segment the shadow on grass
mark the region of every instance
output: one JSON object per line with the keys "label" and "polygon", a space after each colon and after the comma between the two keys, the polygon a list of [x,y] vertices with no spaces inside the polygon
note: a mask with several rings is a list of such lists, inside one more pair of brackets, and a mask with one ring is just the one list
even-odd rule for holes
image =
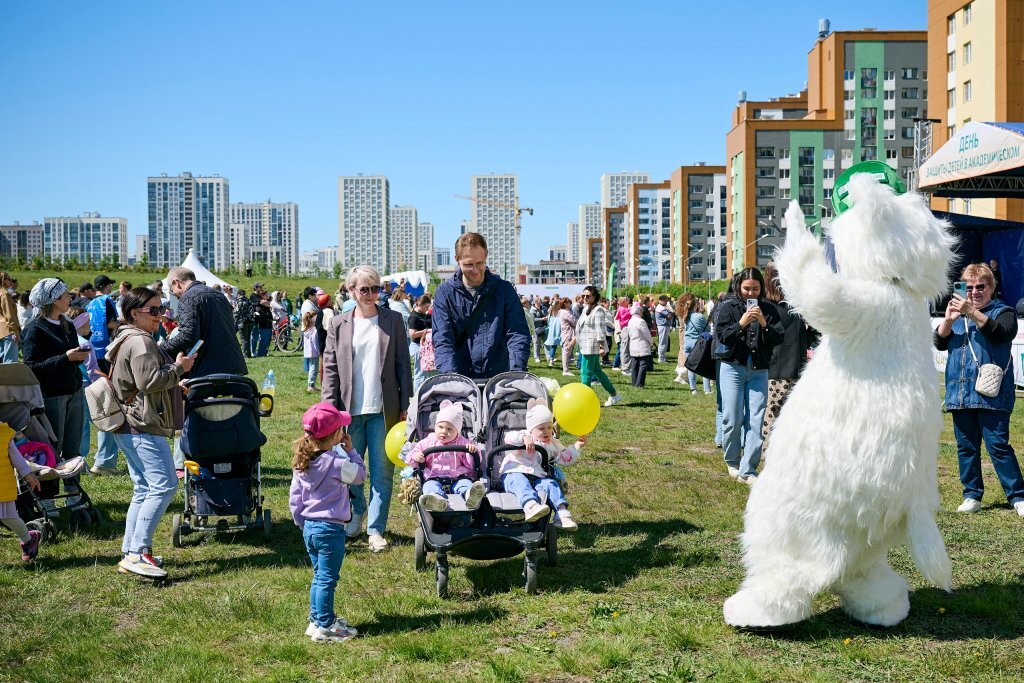
{"label": "shadow on grass", "polygon": [[676,403],[668,402],[663,402],[641,401],[635,402],[625,401],[619,404],[618,409],[623,410],[633,408],[644,408],[659,407],[676,406]]}
{"label": "shadow on grass", "polygon": [[446,624],[468,625],[475,624],[487,624],[504,618],[508,613],[506,609],[482,607],[460,612],[445,611],[412,616],[392,613],[376,613],[373,620],[358,624],[360,632],[367,635],[380,635],[392,633],[407,633],[418,630],[435,630]]}
{"label": "shadow on grass", "polygon": [[[571,547],[565,540],[566,534],[560,533],[559,541],[564,544],[557,554],[557,567],[546,566],[546,551],[540,551],[539,590],[543,592],[582,590],[594,593],[602,593],[612,590],[638,576],[646,570],[674,565],[689,566],[705,566],[717,564],[721,559],[712,551],[680,552],[677,548],[661,544],[663,540],[674,535],[702,530],[682,519],[647,522],[643,521],[595,525],[582,523],[572,538]],[[459,558],[452,561],[468,563],[465,571],[476,592],[482,594],[501,593],[523,585],[524,555],[483,565]],[[624,547],[608,551],[593,551],[600,537],[625,537],[638,536],[642,538]]]}

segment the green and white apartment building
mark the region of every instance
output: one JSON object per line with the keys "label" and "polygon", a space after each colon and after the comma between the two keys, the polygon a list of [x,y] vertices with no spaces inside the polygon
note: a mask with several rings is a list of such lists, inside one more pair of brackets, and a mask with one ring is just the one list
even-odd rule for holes
{"label": "green and white apartment building", "polygon": [[791,200],[798,199],[807,223],[819,230],[832,219],[831,198],[836,177],[856,162],[868,160],[886,161],[905,178],[913,165],[915,119],[925,118],[928,96],[926,31],[880,31],[870,30],[830,32],[825,21],[809,54],[807,88],[799,94],[759,101],[747,101],[744,92],[733,114],[732,127],[727,135],[726,192],[726,273],[732,273],[749,266],[763,267],[783,240],[784,214]]}

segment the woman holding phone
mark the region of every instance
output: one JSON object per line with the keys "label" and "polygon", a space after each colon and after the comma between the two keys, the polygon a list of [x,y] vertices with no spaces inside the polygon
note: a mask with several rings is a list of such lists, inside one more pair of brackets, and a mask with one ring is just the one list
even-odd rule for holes
{"label": "woman holding phone", "polygon": [[[1009,422],[1015,401],[1011,348],[1011,344],[1018,330],[1014,310],[994,296],[995,278],[989,267],[983,264],[972,264],[965,269],[936,331],[935,347],[948,352],[945,374],[945,411],[951,412],[958,453],[959,473],[963,488],[963,502],[958,508],[959,513],[979,512],[984,489],[982,478],[980,448],[983,439],[998,478],[1008,500],[1019,516],[1024,517],[1024,482],[1015,453],[1009,442]],[[988,362],[1005,370],[996,396],[984,396],[975,389],[979,367]]]}
{"label": "woman holding phone", "polygon": [[768,390],[768,370],[773,348],[783,340],[784,329],[777,306],[764,298],[766,289],[762,273],[756,268],[746,268],[733,277],[731,290],[735,293],[719,304],[715,328],[716,354],[721,360],[718,380],[722,397],[724,457],[730,476],[748,484],[754,484],[762,446],[761,430]]}

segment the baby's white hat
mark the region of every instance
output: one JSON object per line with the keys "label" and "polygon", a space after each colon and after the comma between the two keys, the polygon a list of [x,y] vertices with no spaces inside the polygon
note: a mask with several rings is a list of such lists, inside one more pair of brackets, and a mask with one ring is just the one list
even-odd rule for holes
{"label": "baby's white hat", "polygon": [[543,424],[553,422],[553,414],[547,406],[543,399],[532,399],[527,403],[528,407],[526,415],[526,430],[531,433],[533,429]]}
{"label": "baby's white hat", "polygon": [[446,422],[450,424],[461,434],[463,425],[463,410],[461,405],[448,400],[441,401],[439,412],[438,411],[435,423],[440,422]]}

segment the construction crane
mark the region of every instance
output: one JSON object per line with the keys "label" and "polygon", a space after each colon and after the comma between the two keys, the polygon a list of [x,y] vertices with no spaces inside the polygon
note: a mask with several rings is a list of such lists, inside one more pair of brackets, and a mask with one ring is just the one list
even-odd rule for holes
{"label": "construction crane", "polygon": [[[470,196],[455,194],[456,198],[464,199],[479,204],[501,208],[507,208],[512,209],[515,213],[515,230],[516,248],[518,251],[519,245],[519,239],[521,232],[521,215],[525,212],[532,216],[534,212],[534,208],[520,207],[518,201],[518,197],[516,197],[513,204],[508,204],[492,200],[478,198]],[[508,279],[509,275],[506,271],[503,276]],[[513,278],[517,275],[513,273]],[[516,258],[518,263],[518,254]]]}

